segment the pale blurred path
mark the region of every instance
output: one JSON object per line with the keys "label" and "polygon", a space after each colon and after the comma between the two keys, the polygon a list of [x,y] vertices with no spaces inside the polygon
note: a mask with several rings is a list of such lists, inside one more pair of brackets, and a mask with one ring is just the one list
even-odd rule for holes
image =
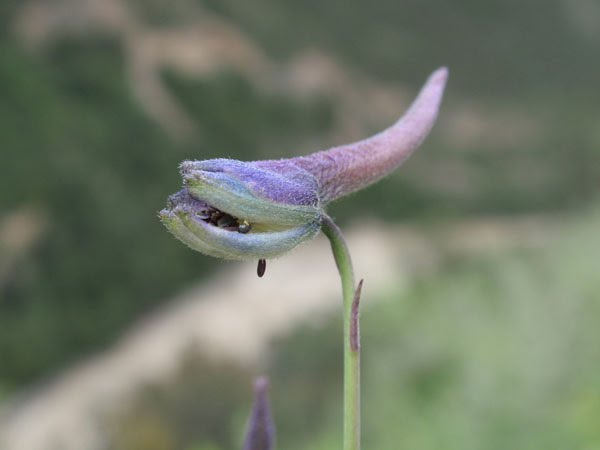
{"label": "pale blurred path", "polygon": [[[134,326],[114,347],[74,366],[52,380],[20,396],[0,412],[0,450],[93,450],[103,448],[103,430],[99,429],[100,417],[115,409],[143,383],[165,379],[176,370],[184,354],[191,346],[208,355],[258,367],[269,340],[303,323],[323,321],[339,311],[340,285],[327,241],[321,237],[278,260],[268,262],[265,278],[256,278],[254,263],[223,263],[221,271],[210,280],[180,295],[166,306]],[[434,270],[445,256],[455,253],[483,252],[520,246],[542,245],[558,233],[554,221],[542,218],[526,218],[511,221],[481,220],[444,228],[444,233],[423,233],[413,228],[384,225],[378,222],[365,222],[348,230],[347,239],[354,258],[357,278],[364,278],[363,303],[365,308],[391,285],[396,289],[406,285],[414,275]]]}

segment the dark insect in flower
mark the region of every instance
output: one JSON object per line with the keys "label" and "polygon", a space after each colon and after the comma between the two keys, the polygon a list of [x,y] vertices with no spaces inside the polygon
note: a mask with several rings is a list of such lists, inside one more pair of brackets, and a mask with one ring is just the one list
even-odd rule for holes
{"label": "dark insect in flower", "polygon": [[210,219],[213,224],[217,224],[220,218],[223,217],[224,213],[220,211],[216,210],[211,214]]}
{"label": "dark insect in flower", "polygon": [[237,229],[238,232],[244,234],[248,233],[251,229],[251,224],[244,220],[242,223],[240,223]]}
{"label": "dark insect in flower", "polygon": [[231,215],[217,209],[209,205],[205,205],[204,207],[198,210],[195,214],[197,218],[209,224],[228,231],[236,231],[244,234],[249,232],[251,229],[251,225],[245,220],[240,223],[239,220]]}
{"label": "dark insect in flower", "polygon": [[265,275],[266,267],[266,260],[264,259],[259,259],[257,269],[257,273],[258,277],[263,277],[264,273]]}
{"label": "dark insect in flower", "polygon": [[235,219],[231,216],[227,214],[222,215],[217,221],[217,226],[221,228],[225,228],[230,226],[234,223]]}

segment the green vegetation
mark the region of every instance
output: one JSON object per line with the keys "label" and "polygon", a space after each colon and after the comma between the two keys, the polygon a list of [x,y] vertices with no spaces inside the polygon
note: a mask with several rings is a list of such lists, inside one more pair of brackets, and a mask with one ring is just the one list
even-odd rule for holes
{"label": "green vegetation", "polygon": [[367,3],[360,0],[336,0],[325,3],[314,0],[299,3],[292,0],[258,0],[251,3],[235,0],[197,0],[202,5],[234,22],[260,42],[263,47],[273,55],[282,59],[300,49],[314,47],[328,51],[355,67],[377,78],[394,82],[409,79],[416,84],[421,82],[424,74],[441,64],[452,66],[453,90],[467,95],[495,99],[516,96],[531,98],[542,94],[556,96],[561,88],[569,84],[568,98],[589,106],[598,101],[600,94],[587,89],[600,77],[600,64],[597,58],[598,42],[589,36],[576,20],[578,11],[563,3],[540,0],[494,0],[483,3],[476,0],[460,0],[451,4],[442,0],[406,0],[399,2],[376,0]]}
{"label": "green vegetation", "polygon": [[297,105],[282,97],[260,95],[243,78],[228,73],[206,82],[192,82],[171,74],[166,76],[175,93],[186,99],[185,105],[204,132],[200,149],[196,143],[176,143],[146,117],[129,91],[120,43],[112,39],[96,37],[88,40],[65,39],[48,49],[41,59],[24,51],[15,42],[1,42],[0,65],[0,127],[4,157],[0,166],[0,203],[3,216],[23,207],[33,207],[47,218],[48,226],[36,247],[13,269],[0,289],[0,386],[17,386],[63,366],[68,361],[111,342],[133,320],[186,285],[208,275],[219,262],[199,255],[174,242],[155,216],[165,203],[167,195],[181,185],[177,170],[180,160],[228,155],[246,158],[258,157],[261,150],[324,129],[330,121],[325,103]]}
{"label": "green vegetation", "polygon": [[0,119],[4,152],[0,173],[2,213],[24,206],[37,208],[46,217],[49,225],[37,246],[14,271],[6,284],[0,287],[0,360],[3,368],[0,383],[11,385],[28,381],[113,338],[132,318],[168,294],[171,284],[189,280],[207,264],[172,246],[153,216],[164,197],[162,186],[177,183],[176,174],[161,169],[166,165],[176,166],[181,156],[160,131],[143,117],[130,98],[123,75],[121,55],[117,43],[105,39],[86,42],[67,41],[50,50],[42,62],[26,54],[15,45],[5,44],[4,58],[0,59],[1,96]]}
{"label": "green vegetation", "polygon": [[[410,171],[420,170],[414,175],[400,174],[356,195],[351,216],[358,208],[363,213],[399,219],[418,214],[436,217],[452,214],[512,213],[571,208],[591,199],[596,194],[600,163],[600,144],[595,116],[600,99],[600,90],[593,88],[600,77],[599,40],[590,37],[576,20],[580,12],[575,4],[542,0],[495,0],[482,3],[476,0],[465,0],[449,3],[442,0],[372,1],[351,0],[342,2],[260,0],[251,3],[232,0],[197,0],[204,6],[238,25],[255,39],[275,58],[282,61],[306,47],[327,51],[350,67],[375,79],[396,83],[409,81],[416,88],[430,71],[443,63],[451,67],[449,87],[439,127],[443,127],[452,101],[483,101],[487,107],[514,113],[540,122],[539,137],[531,142],[511,141],[514,131],[510,124],[498,124],[500,130],[468,145],[441,140],[441,133],[435,133],[428,142],[426,151],[414,157],[424,162],[420,169],[413,163]],[[468,191],[455,193],[451,185],[445,190],[427,183],[436,164],[462,169],[448,177],[458,177],[469,186]],[[348,217],[347,208],[333,206],[336,217]],[[382,193],[397,192],[398,198]]]}
{"label": "green vegetation", "polygon": [[[399,448],[443,450],[600,448],[600,390],[600,328],[596,325],[600,310],[600,284],[596,263],[600,248],[597,231],[600,226],[600,209],[594,210],[567,227],[563,237],[546,250],[508,251],[500,255],[456,260],[434,276],[430,276],[401,291],[392,290],[380,300],[365,298],[362,317],[364,393],[364,446],[371,449],[394,450]],[[340,320],[334,320],[325,327],[300,329],[276,344],[269,372],[272,376],[272,396],[280,446],[293,450],[307,449],[324,450],[338,447],[341,430],[341,367]],[[131,412],[118,418],[124,431],[142,416],[178,413],[159,422],[169,439],[183,438],[180,448],[190,448],[198,438],[222,450],[238,448],[241,437],[237,435],[250,400],[236,390],[246,377],[231,379],[239,370],[226,369],[222,377],[216,376],[210,364],[200,362],[194,374],[189,372],[190,365],[168,385],[151,391],[177,392],[166,401],[142,391]],[[204,398],[209,410],[222,401],[230,407],[229,414],[219,408],[220,431],[199,428],[182,433],[181,426],[173,424],[175,418],[198,417],[198,403],[189,398]],[[199,394],[197,386],[211,383],[211,391]],[[179,398],[178,408],[173,406],[173,398]],[[118,433],[115,442],[124,442]],[[224,398],[217,401],[215,391]]]}
{"label": "green vegetation", "polygon": [[[498,256],[456,261],[435,277],[423,279],[405,292],[392,293],[372,306],[365,306],[362,318],[363,343],[365,447],[386,450],[405,448],[423,449],[598,448],[600,440],[597,424],[600,419],[600,350],[596,344],[599,340],[600,288],[596,262],[600,247],[597,237],[600,215],[598,208],[565,230],[564,238],[545,251],[515,251]],[[332,356],[340,351],[322,344],[333,340],[340,327],[338,323],[331,329],[320,331],[303,330],[282,344],[272,371],[276,374],[274,398],[275,409],[282,422],[281,442],[291,449],[327,449],[339,441],[339,386],[331,386],[338,380],[340,368],[332,368]],[[289,406],[289,390],[304,385],[299,403]]]}
{"label": "green vegetation", "polygon": [[[22,3],[12,0],[0,4],[0,220],[23,208],[35,208],[48,222],[39,241],[0,279],[0,395],[48,375],[70,362],[115,340],[132,321],[212,271],[220,263],[187,250],[168,235],[154,216],[180,183],[176,168],[181,159],[229,156],[247,159],[279,156],[308,142],[316,142],[335,126],[337,118],[330,99],[301,102],[283,94],[264,93],[241,74],[228,72],[206,79],[190,79],[171,71],[164,74],[164,82],[198,126],[198,140],[177,142],[150,120],[130,90],[124,44],[115,36],[64,37],[47,43],[39,52],[25,50],[11,31],[15,12]],[[393,83],[409,83],[416,89],[426,74],[441,63],[452,66],[449,93],[439,128],[448,126],[450,105],[474,102],[524,117],[534,117],[541,125],[536,138],[525,145],[487,135],[466,145],[444,140],[436,132],[408,170],[331,208],[337,219],[376,215],[387,219],[422,218],[435,219],[466,214],[577,210],[597,194],[600,160],[597,109],[600,103],[598,41],[586,35],[565,8],[574,2],[461,0],[450,4],[441,0],[316,2],[260,0],[256,2],[196,0],[247,33],[274,59],[282,62],[299,50],[311,47],[325,50],[362,74]],[[152,26],[175,26],[187,17],[170,2],[130,0],[130,5],[148,8],[144,16]],[[445,169],[433,181],[446,177],[446,167],[461,167],[456,175],[467,190],[452,190],[431,182],[432,167]],[[312,371],[321,374],[329,361]],[[446,297],[441,285],[434,294]]]}
{"label": "green vegetation", "polygon": [[168,383],[161,385],[150,385],[143,388],[137,400],[127,407],[122,416],[110,418],[107,423],[107,428],[113,431],[112,442],[108,448],[112,450],[168,450],[172,449],[193,450],[219,450],[223,448],[237,448],[236,441],[237,436],[231,430],[238,430],[242,425],[244,419],[242,405],[247,405],[251,400],[247,385],[250,376],[248,371],[230,364],[216,364],[191,353],[183,361],[177,375]]}

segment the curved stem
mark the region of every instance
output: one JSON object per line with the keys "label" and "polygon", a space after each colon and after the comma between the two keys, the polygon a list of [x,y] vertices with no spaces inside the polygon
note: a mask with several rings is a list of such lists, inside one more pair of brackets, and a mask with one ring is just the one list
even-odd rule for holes
{"label": "curved stem", "polygon": [[350,254],[340,229],[329,216],[325,216],[322,223],[322,230],[330,241],[333,253],[342,283],[343,298],[344,356],[344,403],[343,450],[360,450],[360,347],[358,310],[362,280],[355,289],[354,276]]}

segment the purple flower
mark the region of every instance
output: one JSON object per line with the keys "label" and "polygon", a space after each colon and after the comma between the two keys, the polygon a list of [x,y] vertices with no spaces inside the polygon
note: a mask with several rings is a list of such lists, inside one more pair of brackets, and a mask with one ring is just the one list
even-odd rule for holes
{"label": "purple flower", "polygon": [[432,74],[405,115],[389,128],[365,140],[300,157],[288,159],[245,162],[228,159],[216,159],[201,161],[184,161],[180,167],[185,187],[169,198],[168,206],[159,213],[161,220],[174,236],[193,249],[212,256],[228,259],[269,259],[280,255],[318,234],[327,203],[370,185],[390,173],[407,159],[427,136],[436,119],[447,78],[447,68],[441,68]]}

